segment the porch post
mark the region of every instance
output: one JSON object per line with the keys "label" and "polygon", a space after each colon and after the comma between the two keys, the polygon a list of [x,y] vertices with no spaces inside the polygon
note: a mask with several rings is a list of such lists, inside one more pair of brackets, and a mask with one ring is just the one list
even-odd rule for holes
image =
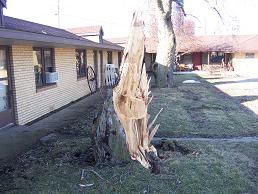
{"label": "porch post", "polygon": [[208,67],[210,64],[210,53],[208,51]]}

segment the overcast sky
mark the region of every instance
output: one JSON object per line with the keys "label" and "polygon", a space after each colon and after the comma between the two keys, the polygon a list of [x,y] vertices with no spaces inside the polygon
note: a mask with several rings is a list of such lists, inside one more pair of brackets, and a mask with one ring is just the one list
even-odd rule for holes
{"label": "overcast sky", "polygon": [[[93,25],[102,25],[105,33],[105,37],[118,37],[127,36],[129,27],[134,10],[147,6],[149,0],[75,0],[71,1],[67,0],[60,0],[60,28],[66,28]],[[258,2],[255,0],[217,0],[225,3],[219,4],[218,8],[223,18],[222,21],[219,17],[215,10],[211,9],[207,3],[203,0],[185,0],[185,10],[188,13],[196,17],[188,17],[196,21],[196,30],[197,34],[232,33],[232,27],[236,28],[239,24],[239,29],[234,31],[234,33],[243,34],[258,34],[258,26],[255,21],[258,16]],[[5,15],[27,20],[52,26],[58,27],[58,19],[57,15],[58,5],[58,0],[7,0],[7,10],[4,11]]]}

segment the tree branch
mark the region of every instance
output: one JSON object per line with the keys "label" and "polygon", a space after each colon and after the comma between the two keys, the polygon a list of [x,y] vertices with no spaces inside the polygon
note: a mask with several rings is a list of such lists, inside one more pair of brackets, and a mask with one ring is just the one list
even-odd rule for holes
{"label": "tree branch", "polygon": [[[204,0],[210,7],[212,9],[217,13],[221,20],[224,25],[224,21],[220,13],[216,7],[212,5],[211,4],[209,0]],[[217,5],[217,0],[216,3]]]}
{"label": "tree branch", "polygon": [[156,5],[159,10],[160,14],[164,14],[165,13],[163,5],[161,0],[156,0]]}
{"label": "tree branch", "polygon": [[178,1],[180,0],[171,0],[176,3],[177,3],[178,6],[179,4],[181,11],[182,9],[182,11],[185,17],[187,15],[182,4]]}

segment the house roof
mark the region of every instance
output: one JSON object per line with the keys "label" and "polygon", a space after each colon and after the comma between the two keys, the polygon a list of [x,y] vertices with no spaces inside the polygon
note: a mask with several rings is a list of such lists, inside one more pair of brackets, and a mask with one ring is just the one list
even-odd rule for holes
{"label": "house roof", "polygon": [[75,34],[80,35],[97,35],[101,34],[104,35],[103,29],[101,25],[96,25],[98,26],[86,26],[82,27],[70,28],[66,30],[68,31]]}
{"label": "house roof", "polygon": [[103,39],[103,43],[102,44],[107,46],[108,47],[113,48],[115,50],[123,50],[124,48],[123,47],[113,43],[107,40]]}
{"label": "house roof", "polygon": [[101,44],[91,41],[76,35],[63,29],[61,29],[49,26],[36,23],[23,20],[6,16],[4,16],[4,23],[5,21],[4,27],[0,28],[0,40],[4,43],[10,44],[14,42],[27,42],[40,44],[44,44],[58,46],[64,46],[85,47],[89,47],[95,49],[104,49],[119,50],[123,50],[123,48],[117,45]]}
{"label": "house roof", "polygon": [[49,26],[36,23],[23,20],[6,16],[4,16],[5,25],[4,28],[12,30],[15,30],[23,32],[30,32],[38,34],[53,36],[65,38],[70,39],[81,40],[81,38],[76,35],[65,30]]}
{"label": "house roof", "polygon": [[242,35],[237,37],[238,41],[238,50],[240,51],[253,52],[258,51],[258,35],[245,35],[247,36]]}
{"label": "house roof", "polygon": [[[66,30],[77,35],[84,38],[86,37],[87,39],[87,35],[92,35],[96,36],[97,35],[102,35],[103,37],[103,30],[102,26],[98,25],[100,26],[86,26],[86,27],[70,28]],[[107,40],[103,39],[103,43],[99,43],[99,44],[112,49],[117,50],[123,50],[123,47],[120,46],[114,43]]]}
{"label": "house roof", "polygon": [[[258,35],[214,35],[196,36],[190,35],[180,36],[180,35],[176,37],[177,39],[177,49],[176,47],[177,52],[202,52],[213,51],[234,52],[253,52],[258,51]],[[145,43],[146,47],[146,52],[151,53],[155,53],[157,50],[158,40],[157,36],[153,36],[152,38],[147,38]]]}
{"label": "house roof", "polygon": [[[202,49],[199,51],[215,51],[234,52],[245,52],[258,51],[258,35],[210,35],[208,36],[196,36],[196,39],[198,39],[198,42],[202,45]],[[196,49],[196,46],[192,48]]]}
{"label": "house roof", "polygon": [[116,44],[126,44],[128,40],[128,37],[119,37],[115,38],[111,38],[107,39],[109,41]]}
{"label": "house roof", "polygon": [[0,0],[1,5],[4,7],[6,7],[6,0]]}

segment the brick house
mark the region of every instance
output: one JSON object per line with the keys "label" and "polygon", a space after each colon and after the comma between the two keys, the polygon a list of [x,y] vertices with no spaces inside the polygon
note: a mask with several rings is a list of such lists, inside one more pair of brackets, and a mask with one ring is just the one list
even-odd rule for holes
{"label": "brick house", "polygon": [[[104,65],[108,63],[108,52],[111,52],[118,56],[118,52],[122,52],[123,48],[117,45],[110,43],[97,43],[78,36],[65,30],[35,23],[1,15],[0,22],[0,118],[0,128],[12,124],[23,125],[59,108],[85,96],[90,93],[86,77],[86,66],[92,66],[97,74],[98,86],[103,82]],[[3,0],[0,0],[1,9],[6,6]],[[54,81],[48,78],[53,74],[55,77]],[[111,61],[118,66],[118,60]]]}
{"label": "brick house", "polygon": [[[239,75],[258,76],[258,35],[213,35],[195,36],[195,23],[188,19],[184,19],[182,9],[177,4],[173,6],[172,15],[172,20],[177,44],[176,49],[176,53],[179,59],[179,63],[188,64],[193,64],[193,68],[196,70],[203,70],[216,68],[222,66],[222,59],[225,65],[233,66],[235,72]],[[155,16],[155,5],[150,1],[147,6],[143,7],[147,10],[143,11],[145,38],[146,36],[145,45],[146,49],[144,58],[147,71],[151,71],[151,65],[155,62],[158,42],[158,29],[157,20]],[[127,42],[126,38],[114,38],[109,41],[119,44],[123,46]],[[179,1],[182,6],[184,5],[184,1]]]}

